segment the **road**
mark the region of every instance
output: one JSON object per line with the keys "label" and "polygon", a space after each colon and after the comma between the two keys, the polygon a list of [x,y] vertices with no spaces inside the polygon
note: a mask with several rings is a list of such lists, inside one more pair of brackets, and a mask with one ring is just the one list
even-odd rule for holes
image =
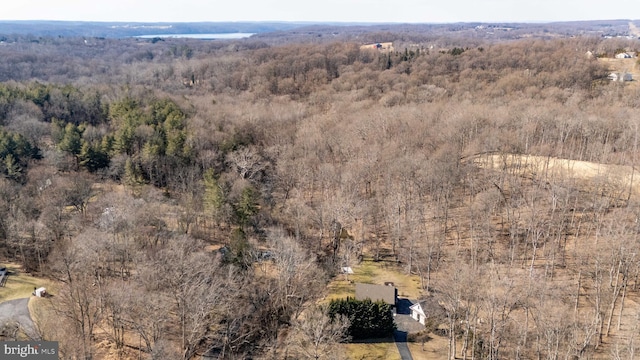
{"label": "road", "polygon": [[31,318],[28,306],[29,298],[21,298],[0,303],[0,327],[8,323],[17,322],[25,334],[31,338],[36,339],[40,338],[35,330],[35,326]]}

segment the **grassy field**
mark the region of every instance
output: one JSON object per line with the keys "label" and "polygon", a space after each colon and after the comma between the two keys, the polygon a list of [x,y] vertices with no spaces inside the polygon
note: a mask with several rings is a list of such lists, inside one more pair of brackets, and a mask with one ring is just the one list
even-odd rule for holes
{"label": "grassy field", "polygon": [[334,299],[345,298],[349,296],[355,296],[355,283],[382,284],[386,282],[393,282],[398,290],[398,296],[403,298],[418,299],[421,293],[420,284],[420,280],[418,276],[410,276],[400,271],[392,264],[383,261],[377,262],[365,259],[360,264],[353,267],[354,274],[348,275],[338,275],[328,286],[328,292],[324,300],[327,302]]}
{"label": "grassy field", "polygon": [[5,286],[0,288],[0,302],[21,298],[30,298],[34,288],[45,286],[44,287],[50,288],[52,284],[50,281],[42,278],[35,277],[27,273],[23,272],[21,267],[15,264],[10,263],[1,265],[6,266],[9,275],[8,275]]}
{"label": "grassy field", "polygon": [[499,169],[505,167],[509,168],[527,178],[536,179],[544,181],[553,181],[569,183],[578,189],[589,192],[599,187],[598,193],[612,198],[623,199],[629,195],[629,189],[632,189],[631,196],[632,201],[640,199],[640,183],[637,170],[633,170],[632,166],[603,164],[599,163],[541,156],[512,154],[495,154],[491,155],[474,157],[473,161],[478,167],[489,169]]}
{"label": "grassy field", "polygon": [[393,339],[389,338],[390,339],[381,339],[377,342],[373,342],[352,344],[345,344],[345,351],[348,359],[353,360],[400,360],[401,358]]}
{"label": "grassy field", "polygon": [[617,58],[600,58],[599,61],[607,66],[611,72],[616,72],[631,73],[633,77],[633,81],[625,82],[625,86],[629,86],[633,88],[637,88],[640,84],[640,72],[636,64],[637,58],[615,59]]}
{"label": "grassy field", "polygon": [[[31,316],[34,322],[38,323],[38,319],[42,312],[37,306],[34,306],[34,301],[40,300],[43,301],[47,301],[44,299],[37,298],[32,295],[34,288],[45,287],[50,291],[50,289],[54,288],[53,283],[49,280],[33,276],[23,271],[20,265],[13,263],[2,263],[1,266],[6,267],[8,273],[4,287],[0,287],[0,303],[16,299],[26,298],[30,298],[29,303],[29,308]],[[25,340],[29,338],[23,334]]]}

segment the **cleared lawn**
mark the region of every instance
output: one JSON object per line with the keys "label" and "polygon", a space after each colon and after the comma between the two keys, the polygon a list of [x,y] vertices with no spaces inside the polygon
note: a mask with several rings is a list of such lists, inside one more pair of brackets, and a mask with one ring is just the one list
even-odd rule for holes
{"label": "cleared lawn", "polygon": [[599,58],[598,61],[605,64],[611,72],[622,72],[631,73],[633,77],[633,81],[624,82],[625,86],[629,86],[633,88],[638,88],[640,82],[638,81],[640,74],[636,65],[637,58],[627,58],[623,59],[609,58]]}
{"label": "cleared lawn", "polygon": [[544,181],[553,181],[569,185],[587,192],[593,191],[611,198],[619,200],[625,199],[630,195],[632,200],[640,199],[640,176],[637,170],[625,165],[613,165],[543,156],[510,154],[477,155],[472,160],[474,164],[480,168],[511,171],[524,177]]}
{"label": "cleared lawn", "polygon": [[358,265],[352,267],[354,274],[348,275],[340,274],[327,286],[328,292],[324,300],[325,303],[331,300],[355,296],[355,283],[383,284],[386,282],[393,282],[398,290],[398,296],[403,298],[418,299],[421,295],[420,281],[418,276],[412,276],[405,274],[396,268],[394,264],[384,261],[377,262],[365,259]]}
{"label": "cleared lawn", "polygon": [[23,272],[21,266],[10,263],[5,265],[8,272],[6,283],[4,287],[0,287],[0,302],[21,298],[30,298],[34,288],[45,287],[50,288],[52,283],[51,281],[41,278],[35,277],[27,273]]}
{"label": "cleared lawn", "polygon": [[[383,261],[376,262],[369,259],[365,259],[359,264],[352,267],[354,274],[348,275],[341,274],[334,279],[327,287],[328,291],[326,296],[322,302],[328,302],[331,300],[355,296],[355,283],[383,284],[386,282],[393,282],[397,289],[399,297],[414,299],[420,298],[421,291],[419,277],[415,276],[410,276],[397,269],[394,263]],[[356,343],[344,344],[344,349],[348,359],[355,360],[400,360],[401,358],[393,338],[387,339],[376,339],[363,343]]]}
{"label": "cleared lawn", "polygon": [[348,359],[353,360],[400,360],[401,358],[396,345],[392,338],[384,339],[376,340],[379,342],[357,343],[347,344],[343,345]]}

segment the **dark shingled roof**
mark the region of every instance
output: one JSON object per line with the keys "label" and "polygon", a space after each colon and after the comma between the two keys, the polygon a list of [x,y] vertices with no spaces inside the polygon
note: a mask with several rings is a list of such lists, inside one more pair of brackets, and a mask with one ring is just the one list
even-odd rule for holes
{"label": "dark shingled roof", "polygon": [[361,300],[370,299],[375,302],[380,300],[387,304],[395,306],[396,304],[397,291],[394,286],[376,285],[370,284],[356,283],[355,296],[356,300]]}

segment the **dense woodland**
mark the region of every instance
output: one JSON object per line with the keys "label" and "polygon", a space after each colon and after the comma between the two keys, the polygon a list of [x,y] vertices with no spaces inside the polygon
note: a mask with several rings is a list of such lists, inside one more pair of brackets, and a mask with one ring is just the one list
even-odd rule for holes
{"label": "dense woodland", "polygon": [[[640,349],[639,233],[640,198],[633,184],[621,184],[606,174],[586,185],[570,177],[526,176],[515,166],[478,167],[479,161],[525,154],[633,166],[638,154],[640,87],[607,81],[608,67],[586,51],[605,57],[640,48],[637,40],[588,37],[494,41],[473,38],[417,36],[382,31],[357,40],[310,42],[256,39],[233,41],[160,40],[13,36],[0,44],[0,248],[3,258],[59,283],[50,317],[38,324],[42,338],[60,341],[63,359],[106,358],[191,359],[209,351],[224,358],[314,358],[308,350],[327,317],[314,306],[337,269],[368,256],[420,276],[425,296],[436,296],[447,312],[442,320],[450,340],[450,358],[497,359],[633,358]],[[389,53],[359,49],[363,41],[394,41],[395,51]],[[333,356],[339,336],[326,335],[322,356]]]}

